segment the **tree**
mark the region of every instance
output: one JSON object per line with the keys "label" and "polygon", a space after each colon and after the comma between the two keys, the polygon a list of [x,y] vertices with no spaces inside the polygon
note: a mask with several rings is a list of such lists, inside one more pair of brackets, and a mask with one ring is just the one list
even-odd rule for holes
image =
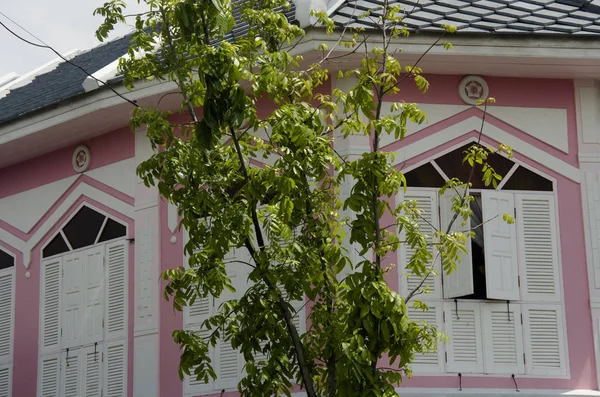
{"label": "tree", "polygon": [[[407,314],[408,302],[426,311],[426,305],[416,300],[427,278],[435,274],[434,264],[440,257],[445,272],[453,271],[465,246],[467,233],[438,230],[430,237],[421,230],[421,212],[414,201],[394,203],[389,199],[400,195],[407,186],[403,173],[392,165],[392,155],[380,150],[380,137],[386,133],[403,140],[407,122],[422,123],[426,115],[414,104],[399,102],[391,105],[391,115],[382,114],[383,98],[399,92],[402,81],[413,81],[424,92],[429,87],[417,64],[402,68],[397,58],[387,49],[392,41],[409,33],[401,26],[402,10],[384,0],[383,7],[360,16],[375,22],[380,45],[367,48],[368,33],[346,27],[338,30],[323,12],[313,16],[355,54],[364,52],[360,67],[340,74],[339,78],[355,78],[355,85],[347,92],[335,91],[331,97],[316,90],[330,77],[326,66],[334,51],[322,44],[323,59],[308,66],[289,50],[303,40],[304,30],[289,23],[283,12],[290,4],[284,0],[251,0],[232,3],[227,0],[145,0],[150,11],[135,16],[135,28],[128,56],[119,62],[128,88],[141,79],[171,80],[177,84],[182,113],[189,121],[174,123],[170,113],[157,107],[135,107],[131,120],[133,130],[145,126],[156,153],[136,170],[147,186],[157,185],[161,195],[178,207],[181,223],[190,236],[185,248],[190,263],[163,273],[168,283],[163,295],[179,310],[206,296],[218,297],[226,289],[233,290],[227,271],[230,266],[246,266],[252,286],[238,299],[225,302],[203,326],[209,333],[178,331],[172,336],[182,349],[180,373],[205,380],[216,375],[207,351],[221,339],[242,352],[246,360],[245,375],[238,387],[243,395],[286,395],[294,384],[301,384],[309,396],[393,396],[416,353],[432,351],[442,336],[432,325],[412,321]],[[415,250],[406,268],[423,281],[403,298],[387,285],[381,259],[404,244]],[[96,34],[104,40],[114,25],[126,19],[122,0],[112,0],[95,11],[106,18]],[[454,220],[466,222],[470,215],[468,181],[451,180],[443,189],[455,189]],[[339,157],[335,145],[351,136],[368,136],[373,150],[355,158]],[[484,167],[486,183],[495,183],[499,177],[485,161],[490,152],[475,145],[465,156],[469,165]],[[302,335],[295,326],[293,300],[303,300],[310,306],[310,328]],[[249,260],[230,262],[225,258],[231,249],[244,249]],[[247,32],[241,37],[228,39],[235,24],[247,23]],[[275,109],[265,115],[259,108],[268,101]],[[384,214],[394,219],[393,225],[381,225]],[[385,358],[391,364],[379,365]]]}

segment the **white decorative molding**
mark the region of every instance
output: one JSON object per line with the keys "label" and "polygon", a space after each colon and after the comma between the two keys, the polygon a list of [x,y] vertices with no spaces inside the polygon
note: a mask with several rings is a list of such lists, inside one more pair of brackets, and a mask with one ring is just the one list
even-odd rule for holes
{"label": "white decorative molding", "polygon": [[491,115],[552,146],[566,153],[569,151],[568,142],[568,136],[567,113],[566,109],[534,108],[513,107],[492,105],[487,107],[487,112]]}
{"label": "white decorative molding", "polygon": [[585,178],[582,188],[582,199],[586,200],[583,206],[584,210],[587,206],[587,216],[584,216],[589,236],[587,244],[589,252],[588,264],[590,264],[593,280],[593,287],[600,288],[600,175],[596,172],[584,172]]}
{"label": "white decorative molding", "polygon": [[168,227],[172,234],[173,233],[174,233],[177,227],[178,221],[178,210],[176,206],[170,202],[168,202]]}
{"label": "white decorative molding", "polygon": [[310,11],[328,11],[327,0],[293,0],[296,6],[296,10],[295,17],[301,27],[307,27],[313,25],[317,22],[317,18],[310,16]]}
{"label": "white decorative molding", "polygon": [[579,115],[581,142],[585,144],[600,144],[600,91],[598,88],[591,86],[580,86],[578,89],[577,103],[579,110]]}
{"label": "white decorative molding", "polygon": [[[557,158],[543,150],[523,141],[517,137],[491,124],[486,122],[484,126],[484,136],[488,136],[496,141],[510,146],[525,156],[558,173],[576,182],[581,182],[581,174],[579,169]],[[396,152],[395,165],[402,164],[407,160],[427,151],[437,148],[440,142],[447,142],[460,137],[473,131],[478,131],[481,127],[481,118],[474,116],[468,118],[430,136],[403,147]]]}
{"label": "white decorative molding", "polygon": [[0,219],[10,225],[26,233],[28,233],[41,218],[70,186],[79,176],[75,175],[70,177],[63,179],[19,193],[0,199]]}
{"label": "white decorative molding", "polygon": [[137,336],[134,339],[133,353],[134,357],[133,376],[133,393],[134,397],[157,397],[159,388],[158,386],[160,377],[159,374],[159,351],[160,341],[158,332],[149,335]]}
{"label": "white decorative molding", "polygon": [[468,75],[462,79],[462,80],[459,84],[458,91],[459,89],[459,95],[464,102],[470,105],[476,105],[480,101],[487,99],[489,94],[489,88],[487,82],[480,76],[472,75]]}
{"label": "white decorative molding", "polygon": [[86,175],[115,189],[132,197],[135,195],[135,185],[136,181],[135,176],[135,158],[130,158],[85,172]]}
{"label": "white decorative molding", "polygon": [[134,330],[158,330],[158,317],[157,281],[159,277],[158,273],[159,237],[159,221],[158,206],[141,210],[136,210],[135,217],[135,234],[136,238],[135,251],[135,275],[136,280],[134,289],[135,301],[135,315]]}
{"label": "white decorative molding", "polygon": [[89,149],[86,145],[81,145],[74,150],[72,157],[72,164],[75,171],[81,173],[85,172],[88,169],[91,162],[91,154]]}
{"label": "white decorative molding", "polygon": [[579,162],[582,163],[600,163],[600,153],[589,152],[585,152],[581,153],[581,151],[578,155]]}

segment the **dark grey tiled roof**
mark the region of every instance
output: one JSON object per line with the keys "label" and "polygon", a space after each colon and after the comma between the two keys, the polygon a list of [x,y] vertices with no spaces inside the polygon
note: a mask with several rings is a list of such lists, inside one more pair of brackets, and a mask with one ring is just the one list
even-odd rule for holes
{"label": "dark grey tiled roof", "polygon": [[[28,84],[10,91],[6,96],[0,99],[0,125],[7,122],[24,116],[41,109],[49,107],[84,94],[82,84],[87,75],[77,68],[65,62],[60,62],[56,68],[37,76]],[[95,72],[114,61],[126,53],[130,44],[128,36],[98,46],[69,60],[91,74]],[[232,40],[247,33],[248,26],[240,22],[240,11],[238,7],[233,12],[237,24],[232,31],[226,36],[224,40]],[[292,7],[284,12],[290,22],[295,23],[295,7],[292,2]],[[117,83],[121,78],[116,78],[109,81],[109,83]]]}
{"label": "dark grey tiled roof", "polygon": [[[410,29],[416,31],[440,31],[442,25],[455,25],[459,32],[477,33],[548,34],[561,34],[596,35],[600,34],[600,7],[585,0],[391,0],[390,4],[401,5],[405,16],[403,23]],[[339,26],[363,27],[367,28],[374,27],[382,11],[383,0],[346,0],[341,6],[331,12],[331,16]],[[365,11],[370,11],[370,16],[364,17]]]}

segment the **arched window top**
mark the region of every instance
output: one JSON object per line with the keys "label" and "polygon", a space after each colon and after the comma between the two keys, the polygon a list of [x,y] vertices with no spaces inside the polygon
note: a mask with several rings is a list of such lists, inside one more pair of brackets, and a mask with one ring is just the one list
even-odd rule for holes
{"label": "arched window top", "polygon": [[42,255],[44,258],[93,245],[115,239],[126,235],[126,226],[89,207],[84,205],[77,212],[63,227],[57,235],[44,247]]}
{"label": "arched window top", "polygon": [[10,254],[0,249],[0,271],[6,269],[13,267],[14,267],[15,263],[15,257]]}
{"label": "arched window top", "polygon": [[[456,178],[464,182],[468,181],[471,170],[471,167],[463,162],[465,151],[476,143],[470,142],[457,149],[436,158],[406,173],[405,175],[408,187],[441,187],[447,179]],[[488,164],[494,169],[496,173],[502,176],[502,180],[498,187],[502,190],[547,191],[553,191],[553,182],[499,154],[490,154],[487,160]],[[493,186],[485,186],[482,179],[481,166],[476,166],[471,182],[473,189],[493,189]]]}

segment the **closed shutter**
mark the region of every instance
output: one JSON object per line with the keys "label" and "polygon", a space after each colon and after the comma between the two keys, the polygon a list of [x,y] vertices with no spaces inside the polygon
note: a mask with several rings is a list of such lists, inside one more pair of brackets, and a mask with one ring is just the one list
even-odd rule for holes
{"label": "closed shutter", "polygon": [[41,296],[42,300],[41,305],[41,346],[42,353],[59,350],[60,344],[60,335],[61,321],[60,317],[61,289],[61,272],[62,258],[47,260],[42,262],[41,277],[42,289]]}
{"label": "closed shutter", "polygon": [[101,397],[102,377],[102,345],[94,345],[83,349],[83,373],[82,377],[83,383],[82,388],[83,396],[90,397]]}
{"label": "closed shutter", "polygon": [[520,306],[515,304],[508,305],[502,304],[487,303],[482,305],[483,329],[485,353],[485,373],[492,373],[507,374],[512,373],[519,374],[524,373],[523,340],[522,335]]}
{"label": "closed shutter", "polygon": [[513,194],[495,191],[482,190],[482,200],[484,240],[485,267],[487,299],[519,300],[517,248],[516,231],[515,223],[509,224],[502,218],[505,213],[513,215],[515,210]]}
{"label": "closed shutter", "polygon": [[85,251],[84,260],[84,276],[85,296],[83,316],[83,336],[82,345],[98,342],[103,339],[104,305],[104,247],[96,247]]}
{"label": "closed shutter", "polygon": [[[434,241],[433,235],[439,226],[437,191],[431,190],[410,190],[403,196],[399,196],[398,199],[406,201],[411,200],[417,201],[417,208],[421,210],[421,216],[416,220],[419,224],[421,228],[421,232],[429,236],[428,243],[431,244],[431,251],[435,257],[436,248],[432,245]],[[406,267],[415,251],[408,244],[402,243],[398,252],[400,283],[401,293],[405,296],[419,286],[423,277],[412,275]],[[429,289],[429,294],[422,294],[418,296],[420,300],[425,300],[439,298],[440,294],[440,279],[439,275],[429,275],[421,287]],[[434,265],[434,270],[439,271],[439,258]],[[403,230],[400,237],[401,242],[405,240],[405,234]],[[425,265],[430,268],[431,263]]]}
{"label": "closed shutter", "polygon": [[62,353],[61,364],[62,364],[61,379],[61,383],[62,397],[77,397],[81,395],[81,380],[82,374],[81,363],[82,365],[81,349],[68,349]]}
{"label": "closed shutter", "polygon": [[125,397],[127,393],[127,353],[125,341],[117,341],[115,342],[110,342],[105,344],[104,369],[104,396],[109,397]]}
{"label": "closed shutter", "polygon": [[[210,391],[214,390],[214,383],[213,379],[209,376],[206,383],[203,379],[200,380],[196,379],[196,375],[194,373],[194,369],[192,368],[190,376],[185,375],[184,382],[184,395],[188,396],[191,395],[196,395],[203,392]],[[185,326],[186,330],[194,331],[198,333],[198,335],[206,340],[212,332],[206,329],[200,330],[200,326]],[[215,365],[214,348],[209,345],[209,357],[213,366]]]}
{"label": "closed shutter", "polygon": [[525,334],[525,342],[526,364],[527,373],[534,375],[566,375],[566,341],[563,326],[563,317],[560,306],[539,304],[541,305],[523,305],[523,315]]}
{"label": "closed shutter", "polygon": [[0,366],[0,397],[12,397],[11,388],[11,384],[12,376],[11,365]]}
{"label": "closed shutter", "polygon": [[38,393],[38,397],[55,397],[60,395],[59,383],[60,377],[60,366],[61,354],[57,353],[57,354],[46,356],[41,358],[38,372],[39,376]]}
{"label": "closed shutter", "polygon": [[554,200],[553,196],[539,195],[522,195],[516,196],[517,212],[516,220],[519,239],[519,252],[522,264],[522,273],[524,300],[547,301],[556,301],[560,299],[558,289],[558,241]]}
{"label": "closed shutter", "polygon": [[[465,246],[468,254],[460,253],[460,260],[457,264],[456,269],[449,274],[441,270],[443,279],[443,294],[446,299],[459,297],[474,294],[473,271],[471,249],[470,224],[470,220],[463,226],[463,218],[459,215],[452,224],[450,232],[462,232],[468,237]],[[449,189],[440,197],[440,208],[441,228],[442,232],[446,232],[455,214],[452,210],[452,199],[456,194],[455,190]]]}
{"label": "closed shutter", "polygon": [[82,302],[84,297],[83,290],[83,270],[84,252],[78,252],[64,256],[63,263],[62,298],[62,348],[72,348],[80,345],[82,326]]}
{"label": "closed shutter", "polygon": [[[424,354],[416,353],[411,365],[414,373],[416,374],[423,373],[436,373],[443,372],[443,347],[441,343],[438,343],[437,347],[437,351]],[[437,326],[440,331],[442,327],[442,308],[440,303],[428,303],[428,308],[427,312],[412,306],[407,307],[408,314],[410,319],[422,326],[421,320],[432,326]]]}
{"label": "closed shutter", "polygon": [[124,338],[127,334],[127,326],[126,322],[127,316],[127,290],[128,258],[128,247],[126,241],[120,241],[106,245],[106,285],[107,303],[105,311],[106,325],[105,323],[106,340],[110,340],[116,338]]}
{"label": "closed shutter", "polygon": [[9,271],[0,272],[0,365],[10,363],[12,360],[12,346],[14,322],[14,271],[12,267]]}
{"label": "closed shutter", "polygon": [[483,363],[481,329],[480,306],[476,303],[461,302],[458,302],[458,312],[455,304],[449,302],[445,304],[445,331],[449,338],[449,341],[446,347],[447,355],[447,372],[475,373],[481,373],[483,368]]}

